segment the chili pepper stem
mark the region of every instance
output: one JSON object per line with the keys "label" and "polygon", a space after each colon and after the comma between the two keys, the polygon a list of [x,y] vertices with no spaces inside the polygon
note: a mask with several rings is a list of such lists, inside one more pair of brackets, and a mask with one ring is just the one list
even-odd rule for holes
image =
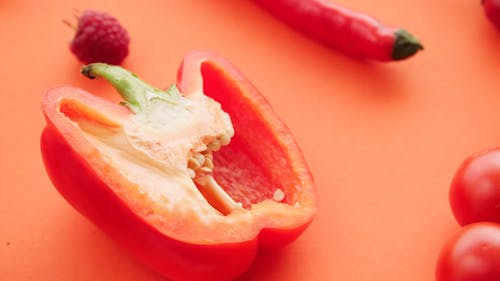
{"label": "chili pepper stem", "polygon": [[417,38],[408,32],[402,29],[400,29],[395,32],[395,40],[393,49],[392,54],[392,58],[395,60],[401,60],[409,57],[413,55],[420,50],[423,50],[423,46]]}
{"label": "chili pepper stem", "polygon": [[81,73],[90,79],[94,79],[98,77],[102,77],[112,84],[125,101],[124,104],[128,107],[135,113],[143,112],[147,110],[149,104],[152,99],[159,99],[171,103],[175,103],[174,99],[178,92],[176,88],[169,88],[166,92],[153,87],[139,79],[138,76],[118,66],[102,63],[92,63],[81,68]]}

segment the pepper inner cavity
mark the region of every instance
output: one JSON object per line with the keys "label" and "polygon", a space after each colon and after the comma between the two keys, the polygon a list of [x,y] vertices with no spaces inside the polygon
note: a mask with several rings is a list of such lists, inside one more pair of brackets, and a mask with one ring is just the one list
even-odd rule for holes
{"label": "pepper inner cavity", "polygon": [[[213,152],[217,151],[223,146],[228,144],[234,132],[229,115],[223,111],[218,103],[201,93],[185,97],[181,96],[177,97],[174,104],[156,100],[149,104],[144,112],[138,112],[129,119],[125,126],[126,134],[130,143],[136,150],[141,152],[158,164],[165,173],[182,174],[193,183],[209,205],[220,213],[227,215],[241,206],[229,196],[213,177]],[[189,185],[184,187],[190,189]]]}
{"label": "pepper inner cavity", "polygon": [[[159,179],[154,182],[141,176],[142,174],[128,168],[129,175],[135,174],[134,179],[141,181],[143,191],[153,197],[165,197],[173,209],[173,201],[183,206],[183,202],[201,200],[200,195],[192,191],[197,188],[209,205],[219,212],[225,215],[230,213],[234,210],[242,207],[229,196],[213,177],[213,159],[212,152],[219,150],[223,145],[227,145],[234,134],[234,130],[229,115],[223,111],[219,103],[200,92],[184,95],[174,86],[162,91],[145,83],[134,74],[118,66],[96,63],[82,67],[82,74],[92,79],[101,77],[109,81],[115,88],[124,100],[122,104],[128,107],[134,113],[124,123],[124,134],[126,138],[126,150],[133,151],[132,155],[142,155],[148,164],[157,168],[161,172],[150,175]],[[209,211],[203,206],[194,207],[205,213]],[[164,182],[163,187],[156,187],[159,182]]]}
{"label": "pepper inner cavity", "polygon": [[227,145],[230,141],[228,137],[222,135],[222,137],[215,139],[209,144],[208,143],[206,151],[192,153],[192,155],[188,160],[188,173],[195,183],[202,194],[213,207],[223,214],[226,215],[237,209],[241,209],[243,205],[239,202],[236,202],[232,197],[228,195],[215,179],[213,175],[213,171],[214,165],[212,152],[219,150],[223,145]]}

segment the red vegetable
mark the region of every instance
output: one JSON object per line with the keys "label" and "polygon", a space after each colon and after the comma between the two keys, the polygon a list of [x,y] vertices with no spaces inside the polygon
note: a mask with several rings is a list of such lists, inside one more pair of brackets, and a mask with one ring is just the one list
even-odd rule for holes
{"label": "red vegetable", "polygon": [[495,281],[500,280],[500,225],[492,223],[474,223],[460,229],[448,242],[443,248],[440,253],[436,267],[436,281]]}
{"label": "red vegetable", "polygon": [[481,3],[483,6],[484,11],[489,21],[498,29],[500,29],[500,1],[496,0],[481,0]]}
{"label": "red vegetable", "polygon": [[385,26],[365,14],[352,11],[326,0],[254,0],[277,18],[309,37],[348,55],[359,58],[383,61],[400,60],[410,57],[423,48],[418,39],[402,29]]}
{"label": "red vegetable", "polygon": [[82,72],[89,77],[104,77],[114,85],[123,97],[128,108],[109,102],[82,90],[66,86],[50,89],[43,98],[43,109],[47,122],[41,138],[41,148],[46,169],[54,185],[67,201],[141,261],[172,280],[233,280],[250,266],[260,246],[279,247],[294,241],[312,221],[316,208],[316,197],[310,172],[290,131],[275,114],[266,100],[234,67],[221,57],[207,52],[194,52],[186,56],[179,70],[177,86],[161,91],[144,83],[134,75],[119,67],[102,64],[92,64],[83,68]]}
{"label": "red vegetable", "polygon": [[450,186],[449,198],[452,211],[459,224],[464,225],[475,222],[487,221],[500,223],[500,149],[494,149],[472,155],[464,161],[457,171]]}

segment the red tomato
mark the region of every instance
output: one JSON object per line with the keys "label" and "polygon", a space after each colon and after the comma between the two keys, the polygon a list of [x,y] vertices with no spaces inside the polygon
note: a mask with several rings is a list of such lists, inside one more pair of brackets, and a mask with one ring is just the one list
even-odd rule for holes
{"label": "red tomato", "polygon": [[460,225],[464,225],[475,222],[487,221],[500,223],[500,149],[494,149],[470,156],[459,168],[452,181],[450,188],[449,197],[451,208],[455,217]]}
{"label": "red tomato", "polygon": [[500,280],[500,224],[483,222],[471,224],[459,230],[443,248],[438,259],[436,267],[436,281],[496,281]]}
{"label": "red tomato", "polygon": [[487,18],[491,22],[499,29],[500,29],[500,0],[481,0],[482,5]]}

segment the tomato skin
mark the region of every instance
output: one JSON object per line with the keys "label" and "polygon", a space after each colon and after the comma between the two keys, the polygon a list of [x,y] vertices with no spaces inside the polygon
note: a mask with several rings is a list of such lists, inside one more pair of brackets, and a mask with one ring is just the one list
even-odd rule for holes
{"label": "tomato skin", "polygon": [[500,149],[492,149],[471,156],[464,161],[457,171],[450,186],[449,199],[452,211],[456,219],[460,225],[464,225],[476,222],[486,221],[500,223]]}
{"label": "tomato skin", "polygon": [[495,223],[483,222],[468,225],[460,229],[444,246],[441,251],[436,265],[435,280],[438,281],[496,281],[500,280],[500,225]]}
{"label": "tomato skin", "polygon": [[483,6],[484,11],[489,21],[494,24],[494,26],[498,29],[500,29],[500,0],[482,0],[481,3]]}

